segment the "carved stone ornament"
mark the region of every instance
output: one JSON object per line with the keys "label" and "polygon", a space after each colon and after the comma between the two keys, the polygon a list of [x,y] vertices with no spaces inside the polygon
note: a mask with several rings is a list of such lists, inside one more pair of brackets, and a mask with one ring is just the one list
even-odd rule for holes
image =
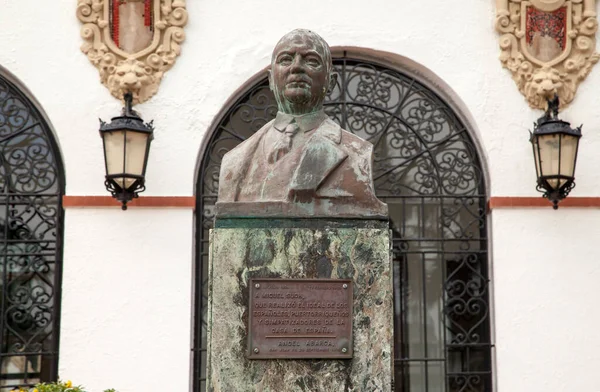
{"label": "carved stone ornament", "polygon": [[573,99],[579,83],[584,80],[600,57],[595,51],[596,44],[595,35],[598,28],[596,9],[596,0],[497,0],[495,27],[500,34],[501,60],[503,66],[511,71],[514,80],[532,108],[545,109],[547,98],[551,98],[558,93],[561,106],[567,106]]}
{"label": "carved stone ornament", "polygon": [[122,100],[126,92],[132,92],[134,104],[145,102],[157,92],[159,84],[165,72],[172,67],[181,50],[180,45],[185,39],[184,27],[188,19],[185,0],[78,0],[77,17],[82,22],[81,35],[84,40],[81,49],[99,71],[101,81],[115,97]]}

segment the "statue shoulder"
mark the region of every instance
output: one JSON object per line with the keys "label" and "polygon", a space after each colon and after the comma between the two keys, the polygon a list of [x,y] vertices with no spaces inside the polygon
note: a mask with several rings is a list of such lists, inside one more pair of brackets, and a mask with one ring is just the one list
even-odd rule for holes
{"label": "statue shoulder", "polygon": [[342,149],[355,156],[361,156],[370,159],[371,153],[373,149],[372,143],[363,139],[356,135],[344,129],[338,124],[329,118],[324,121],[320,128],[321,134],[327,137]]}
{"label": "statue shoulder", "polygon": [[252,135],[241,143],[226,153],[223,158],[223,163],[227,160],[236,159],[240,158],[250,151],[253,151],[256,144],[273,124],[274,120],[271,120]]}
{"label": "statue shoulder", "polygon": [[370,158],[370,155],[373,149],[373,146],[371,142],[367,141],[356,135],[341,128],[341,144],[346,148],[351,151],[360,156],[365,156]]}

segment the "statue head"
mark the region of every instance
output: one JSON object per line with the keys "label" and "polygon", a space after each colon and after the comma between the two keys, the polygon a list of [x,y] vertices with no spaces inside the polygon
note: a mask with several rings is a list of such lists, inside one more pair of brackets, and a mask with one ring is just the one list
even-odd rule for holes
{"label": "statue head", "polygon": [[281,38],[273,51],[269,79],[270,88],[273,92],[277,101],[279,110],[285,113],[298,115],[314,112],[321,109],[326,95],[329,89],[334,87],[338,76],[332,72],[333,68],[330,49],[324,39],[312,31],[303,29],[297,29],[288,33]]}

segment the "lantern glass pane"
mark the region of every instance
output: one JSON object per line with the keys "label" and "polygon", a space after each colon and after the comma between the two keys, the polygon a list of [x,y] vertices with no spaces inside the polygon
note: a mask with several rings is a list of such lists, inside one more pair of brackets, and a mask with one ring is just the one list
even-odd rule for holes
{"label": "lantern glass pane", "polygon": [[536,177],[540,177],[539,156],[539,148],[538,137],[536,136],[531,139],[533,150],[534,158],[536,173]]}
{"label": "lantern glass pane", "polygon": [[126,156],[126,160],[125,173],[140,176],[144,174],[144,164],[146,159],[147,143],[149,134],[137,132],[128,132],[126,139],[126,147],[127,151]]}
{"label": "lantern glass pane", "polygon": [[126,175],[134,175],[139,176],[143,175],[145,161],[149,134],[145,133],[120,130],[118,131],[108,132],[104,133],[104,140],[106,153],[107,167],[107,175],[124,175],[113,179],[117,184],[124,189],[129,188],[138,178],[127,178]]}
{"label": "lantern glass pane", "polygon": [[113,131],[111,132],[103,132],[102,134],[104,141],[105,154],[107,171],[106,175],[113,175],[123,173],[124,165],[124,131]]}
{"label": "lantern glass pane", "polygon": [[[560,147],[560,134],[548,134],[538,136],[539,147],[541,176],[555,176],[559,174],[559,165],[560,161],[559,157]],[[549,185],[554,189],[558,189],[559,183],[559,179],[546,179]]]}
{"label": "lantern glass pane", "polygon": [[[570,135],[562,135],[561,150],[561,157],[560,174],[566,176],[570,177],[574,177],[574,172],[578,142],[578,137]],[[566,181],[562,180],[561,182],[563,183]]]}

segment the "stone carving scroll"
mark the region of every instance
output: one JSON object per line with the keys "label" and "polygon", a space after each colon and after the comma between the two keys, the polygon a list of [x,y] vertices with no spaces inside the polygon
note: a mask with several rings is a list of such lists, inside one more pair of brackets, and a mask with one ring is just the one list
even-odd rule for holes
{"label": "stone carving scroll", "polygon": [[495,28],[500,34],[501,62],[512,74],[513,80],[532,108],[545,109],[547,98],[552,98],[556,93],[559,97],[561,106],[567,106],[574,98],[579,83],[584,80],[600,57],[595,51],[596,43],[595,35],[598,28],[596,9],[596,0],[496,0],[496,13]]}
{"label": "stone carving scroll", "polygon": [[117,99],[122,99],[126,92],[132,92],[134,103],[141,103],[146,101],[156,93],[164,73],[172,67],[181,51],[181,44],[185,38],[184,27],[187,23],[188,17],[185,0],[78,0],[77,17],[82,22],[81,35],[84,40],[81,49],[99,71],[101,81]]}

